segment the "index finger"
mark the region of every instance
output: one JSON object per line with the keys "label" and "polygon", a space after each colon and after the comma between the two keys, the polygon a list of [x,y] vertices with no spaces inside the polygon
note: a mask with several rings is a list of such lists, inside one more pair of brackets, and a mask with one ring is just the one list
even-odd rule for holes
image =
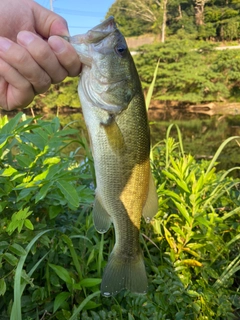
{"label": "index finger", "polygon": [[79,75],[81,67],[81,63],[79,57],[76,52],[72,45],[65,40],[58,36],[51,36],[48,40],[48,42],[50,46],[54,52],[60,64],[67,70],[68,74],[68,75],[73,77]]}

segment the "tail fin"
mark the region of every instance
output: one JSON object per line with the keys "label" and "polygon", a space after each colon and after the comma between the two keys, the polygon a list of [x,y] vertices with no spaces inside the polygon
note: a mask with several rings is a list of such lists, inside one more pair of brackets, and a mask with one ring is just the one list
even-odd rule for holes
{"label": "tail fin", "polygon": [[114,250],[111,254],[107,265],[104,271],[101,287],[101,292],[103,296],[109,297],[115,295],[123,289],[127,289],[134,293],[143,294],[147,294],[148,283],[142,254],[140,251],[139,255],[134,258],[125,259],[121,256],[119,256]]}

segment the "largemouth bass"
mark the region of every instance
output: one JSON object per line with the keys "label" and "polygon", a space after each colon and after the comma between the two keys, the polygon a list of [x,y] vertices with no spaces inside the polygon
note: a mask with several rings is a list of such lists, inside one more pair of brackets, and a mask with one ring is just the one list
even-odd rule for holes
{"label": "largemouth bass", "polygon": [[86,33],[87,34],[70,37],[69,40],[78,53],[83,65],[78,90],[83,112],[89,135],[94,161],[97,187],[93,211],[93,220],[97,231],[104,234],[113,222],[115,233],[115,245],[103,274],[101,289],[102,294],[106,296],[115,295],[124,288],[136,293],[143,294],[147,292],[147,278],[142,253],[139,242],[139,235],[141,216],[149,221],[156,213],[159,206],[154,183],[150,170],[149,154],[150,150],[150,136],[145,104],[140,81],[134,63],[123,36],[117,28],[113,16],[103,22]]}

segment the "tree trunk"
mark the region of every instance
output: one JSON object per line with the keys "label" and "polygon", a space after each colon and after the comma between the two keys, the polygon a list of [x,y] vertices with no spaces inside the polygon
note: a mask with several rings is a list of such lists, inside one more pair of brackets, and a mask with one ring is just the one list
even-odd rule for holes
{"label": "tree trunk", "polygon": [[196,0],[195,3],[195,17],[196,25],[200,26],[204,24],[204,7],[206,3],[207,2],[210,0]]}
{"label": "tree trunk", "polygon": [[181,4],[179,4],[178,9],[179,15],[179,19],[183,18],[182,17],[182,15]]}
{"label": "tree trunk", "polygon": [[167,18],[167,0],[163,0],[163,18],[162,27],[161,42],[164,43],[165,41],[166,26]]}

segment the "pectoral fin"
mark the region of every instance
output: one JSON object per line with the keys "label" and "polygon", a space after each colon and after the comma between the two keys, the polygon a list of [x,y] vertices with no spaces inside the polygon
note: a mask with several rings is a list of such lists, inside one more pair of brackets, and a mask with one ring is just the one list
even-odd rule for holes
{"label": "pectoral fin", "polygon": [[124,138],[120,129],[114,118],[112,118],[110,119],[112,120],[105,124],[105,123],[100,124],[103,126],[108,139],[109,144],[113,151],[117,153],[119,153],[124,149],[125,143]]}
{"label": "pectoral fin", "polygon": [[99,233],[106,233],[109,228],[111,224],[111,218],[101,203],[100,199],[96,196],[93,209],[93,217],[94,225],[96,229]]}
{"label": "pectoral fin", "polygon": [[158,197],[157,195],[156,188],[152,174],[150,171],[149,180],[149,187],[148,196],[145,205],[144,205],[142,214],[146,221],[146,222],[150,222],[150,221],[156,214],[158,210]]}

